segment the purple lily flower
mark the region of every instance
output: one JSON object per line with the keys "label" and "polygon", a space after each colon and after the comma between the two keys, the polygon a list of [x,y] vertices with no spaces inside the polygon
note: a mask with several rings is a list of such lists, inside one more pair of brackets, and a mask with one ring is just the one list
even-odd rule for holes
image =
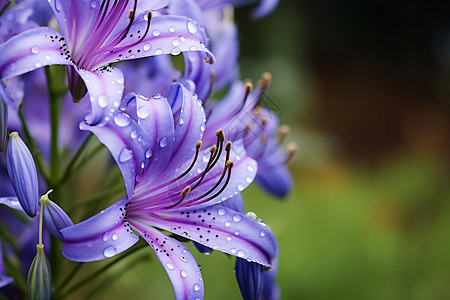
{"label": "purple lily flower", "polygon": [[[269,192],[278,197],[283,197],[287,195],[291,189],[293,184],[292,176],[287,168],[286,164],[292,156],[295,151],[295,144],[289,144],[286,151],[280,146],[287,132],[287,127],[283,126],[278,129],[278,117],[272,112],[257,106],[260,99],[264,91],[270,80],[269,74],[265,74],[259,85],[253,91],[251,83],[234,82],[225,98],[218,102],[209,102],[206,104],[207,118],[204,140],[208,145],[214,143],[214,133],[213,128],[222,127],[226,135],[235,139],[243,139],[245,149],[248,155],[258,162],[258,172],[255,180],[258,184]],[[275,137],[278,130],[279,132],[279,138]]]}
{"label": "purple lily flower", "polygon": [[[48,27],[41,27],[28,30],[17,35],[0,45],[0,81],[52,64],[68,65],[69,87],[74,99],[79,100],[89,91],[92,113],[88,118],[90,125],[106,121],[118,105],[122,97],[124,78],[119,69],[106,67],[109,63],[163,54],[178,54],[184,51],[203,51],[210,62],[214,60],[206,46],[207,41],[204,30],[195,21],[183,16],[159,15],[152,16],[151,10],[155,10],[164,6],[166,1],[148,0],[139,6],[137,1],[120,0],[116,1],[96,0],[61,1],[51,0],[49,2],[55,14],[61,33]],[[177,39],[177,45],[172,44]]]}
{"label": "purple lily flower", "polygon": [[157,230],[161,229],[197,242],[205,246],[268,266],[279,250],[274,235],[263,225],[245,215],[224,207],[215,205],[239,193],[252,181],[256,171],[256,162],[247,156],[238,142],[232,145],[242,154],[239,158],[231,149],[231,142],[226,143],[222,130],[217,130],[217,145],[204,149],[201,141],[205,127],[205,114],[201,102],[180,84],[173,84],[167,100],[156,94],[151,100],[138,95],[126,100],[124,109],[128,112],[117,110],[110,122],[101,127],[82,124],[82,129],[90,130],[108,147],[123,175],[127,192],[127,196],[102,212],[80,223],[61,230],[64,238],[63,255],[74,261],[92,261],[107,258],[125,250],[137,242],[138,237],[131,229],[136,230],[151,246],[167,273],[174,287],[176,299],[203,298],[203,282],[199,268],[193,256],[182,243]]}

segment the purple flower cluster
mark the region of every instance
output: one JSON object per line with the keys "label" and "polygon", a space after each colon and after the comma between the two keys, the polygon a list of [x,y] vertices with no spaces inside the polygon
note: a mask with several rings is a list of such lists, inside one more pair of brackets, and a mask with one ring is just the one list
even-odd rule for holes
{"label": "purple flower cluster", "polygon": [[[199,266],[184,244],[190,240],[203,252],[220,251],[237,257],[235,272],[244,299],[276,299],[278,295],[274,270],[278,254],[277,240],[267,225],[253,213],[245,214],[242,193],[253,181],[277,198],[286,196],[294,183],[286,164],[295,151],[295,145],[281,146],[289,128],[279,125],[275,113],[261,104],[271,76],[265,72],[257,85],[239,80],[237,30],[232,18],[232,8],[247,4],[258,4],[252,15],[260,17],[270,13],[277,4],[277,0],[245,1],[155,0],[22,0],[13,5],[2,4],[0,39],[0,149],[6,148],[6,159],[0,159],[0,203],[19,212],[25,219],[39,216],[44,227],[55,239],[48,247],[62,243],[62,254],[71,261],[86,262],[107,259],[127,250],[142,238],[150,245],[172,282],[176,299],[203,299],[204,285]],[[57,193],[76,172],[76,166],[88,162],[82,155],[93,136],[104,145],[121,173],[125,189],[123,198],[98,213],[74,225],[66,210],[72,193],[66,193],[64,202]],[[29,293],[45,299],[50,297],[50,276],[42,244],[42,229],[40,229],[37,261],[46,263],[33,263],[28,278]],[[10,285],[12,281],[0,258],[0,287]],[[2,256],[15,255],[7,249],[24,246],[5,239],[9,244]],[[185,70],[179,70],[173,57],[179,55]],[[39,199],[50,188],[56,193],[52,202],[47,193]],[[19,225],[25,228],[37,222]],[[217,94],[226,94],[222,99],[217,99]]]}

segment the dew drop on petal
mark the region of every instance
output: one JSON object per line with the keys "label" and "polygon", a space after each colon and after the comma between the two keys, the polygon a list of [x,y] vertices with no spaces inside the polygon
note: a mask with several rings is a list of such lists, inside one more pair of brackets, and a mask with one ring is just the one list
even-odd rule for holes
{"label": "dew drop on petal", "polygon": [[186,42],[186,37],[185,36],[181,36],[179,37],[180,41],[184,42],[185,40]]}
{"label": "dew drop on petal", "polygon": [[180,41],[176,39],[175,38],[172,42],[172,44],[175,48],[176,47],[180,45]]}
{"label": "dew drop on petal", "polygon": [[163,54],[163,50],[161,49],[156,49],[155,51],[155,55],[159,55]]}
{"label": "dew drop on petal", "polygon": [[168,142],[168,138],[165,136],[161,138],[159,142],[160,147],[163,148],[167,146]]}
{"label": "dew drop on petal", "polygon": [[191,51],[196,51],[197,49],[197,47],[196,46],[192,46],[188,49]]}
{"label": "dew drop on petal", "polygon": [[131,149],[125,148],[120,152],[119,157],[119,161],[121,162],[125,162],[132,158],[133,157],[133,153]]}
{"label": "dew drop on petal", "polygon": [[227,221],[224,223],[226,227],[230,227],[231,226],[231,222],[229,221]]}
{"label": "dew drop on petal", "polygon": [[97,100],[98,101],[98,105],[103,108],[106,108],[108,106],[109,102],[109,97],[107,95],[103,94],[99,96]]}
{"label": "dew drop on petal", "polygon": [[200,289],[200,285],[196,283],[196,285],[195,283],[193,287],[194,291],[199,291]]}
{"label": "dew drop on petal", "polygon": [[253,181],[252,177],[248,176],[245,178],[245,180],[247,183],[251,183]]}
{"label": "dew drop on petal", "polygon": [[148,148],[145,153],[146,158],[150,158],[152,155],[152,149],[150,148]]}
{"label": "dew drop on petal", "polygon": [[95,1],[91,1],[90,6],[93,8],[97,7],[97,2]]}
{"label": "dew drop on petal", "polygon": [[180,125],[184,124],[184,120],[181,116],[179,122]]}
{"label": "dew drop on petal", "polygon": [[149,51],[151,49],[151,45],[152,44],[148,43],[144,45],[143,48],[145,51]]}
{"label": "dew drop on petal", "polygon": [[150,113],[149,107],[145,105],[142,105],[138,107],[137,112],[138,117],[143,119],[148,117]]}
{"label": "dew drop on petal", "polygon": [[231,236],[227,236],[226,239],[228,242],[232,240],[232,237]]}
{"label": "dew drop on petal", "polygon": [[263,230],[261,231],[260,232],[260,236],[263,237],[266,235],[265,231]]}
{"label": "dew drop on petal", "polygon": [[187,23],[187,27],[189,32],[193,34],[194,34],[198,31],[198,27],[196,22],[192,20],[189,20]]}
{"label": "dew drop on petal", "polygon": [[241,216],[237,214],[233,216],[233,221],[235,222],[239,222],[241,220]]}
{"label": "dew drop on petal", "polygon": [[111,238],[113,239],[111,240],[115,240],[114,241],[118,239],[118,235],[115,233],[114,233]]}
{"label": "dew drop on petal", "polygon": [[218,211],[218,213],[221,217],[222,216],[226,214],[226,210],[222,208],[221,207]]}
{"label": "dew drop on petal", "polygon": [[237,188],[239,191],[243,191],[245,188],[246,187],[242,184],[238,184],[237,187]]}
{"label": "dew drop on petal", "polygon": [[174,55],[175,56],[180,54],[181,52],[180,48],[176,47],[177,48],[173,48],[171,51],[171,55]]}
{"label": "dew drop on petal", "polygon": [[49,55],[45,55],[45,59],[49,61],[53,58]]}
{"label": "dew drop on petal", "polygon": [[175,32],[175,27],[171,26],[170,28],[169,26],[169,30],[171,33]]}
{"label": "dew drop on petal", "polygon": [[244,257],[245,256],[245,252],[241,250],[240,249],[237,253],[237,256],[240,257]]}
{"label": "dew drop on petal", "polygon": [[105,241],[106,242],[109,238],[109,234],[107,233],[106,232],[103,236],[103,241]]}
{"label": "dew drop on petal", "polygon": [[162,98],[160,97],[162,97],[160,93],[155,93],[152,98],[157,100],[160,99]]}
{"label": "dew drop on petal", "polygon": [[36,67],[38,68],[42,66],[42,63],[38,62],[36,62],[35,64],[35,68]]}
{"label": "dew drop on petal", "polygon": [[121,127],[125,127],[132,123],[131,122],[130,118],[127,115],[123,114],[118,114],[114,117],[114,121],[117,126]]}
{"label": "dew drop on petal", "polygon": [[160,31],[158,29],[154,29],[156,30],[153,30],[152,34],[154,35],[152,36],[158,37],[160,35]]}
{"label": "dew drop on petal", "polygon": [[168,268],[166,269],[173,270],[174,270],[175,267],[174,267],[173,263],[169,262],[164,265]]}
{"label": "dew drop on petal", "polygon": [[137,131],[136,130],[132,130],[130,133],[130,137],[133,139],[135,139],[137,136]]}
{"label": "dew drop on petal", "polygon": [[200,129],[202,132],[205,131],[205,124],[201,124]]}
{"label": "dew drop on petal", "polygon": [[249,172],[254,172],[254,169],[252,165],[248,165],[247,169],[248,169]]}
{"label": "dew drop on petal", "polygon": [[103,252],[104,256],[108,258],[109,257],[110,257],[114,256],[117,252],[116,248],[112,246],[109,246],[105,248]]}
{"label": "dew drop on petal", "polygon": [[198,297],[195,297],[194,300],[202,300]]}
{"label": "dew drop on petal", "polygon": [[119,77],[116,81],[118,82],[116,83],[123,84],[124,82],[124,78],[122,77],[120,79]]}
{"label": "dew drop on petal", "polygon": [[235,231],[234,234],[237,236],[240,234],[239,231]]}
{"label": "dew drop on petal", "polygon": [[180,273],[183,278],[186,278],[188,275],[187,271],[183,270],[182,269]]}

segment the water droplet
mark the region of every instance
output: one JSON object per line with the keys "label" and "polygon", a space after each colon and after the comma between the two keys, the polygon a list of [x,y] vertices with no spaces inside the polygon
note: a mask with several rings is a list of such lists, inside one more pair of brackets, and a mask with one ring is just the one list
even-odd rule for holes
{"label": "water droplet", "polygon": [[189,32],[193,34],[194,34],[198,31],[198,27],[196,22],[192,20],[189,20],[187,23],[187,27]]}
{"label": "water droplet", "polygon": [[42,66],[42,63],[38,62],[36,62],[35,64],[35,68],[36,67],[38,68]]}
{"label": "water droplet", "polygon": [[132,130],[130,133],[130,137],[133,139],[135,139],[137,136],[137,131],[136,130]]}
{"label": "water droplet", "polygon": [[195,297],[194,300],[202,300],[198,297]]}
{"label": "water droplet", "polygon": [[237,188],[239,191],[243,191],[245,188],[246,187],[242,184],[238,184],[237,187]]}
{"label": "water droplet", "polygon": [[205,124],[201,124],[200,129],[202,132],[205,131]]}
{"label": "water droplet", "polygon": [[187,249],[183,249],[182,251],[183,253],[187,253]]}
{"label": "water droplet", "polygon": [[226,239],[228,242],[232,240],[232,237],[228,235],[226,238]]}
{"label": "water droplet", "polygon": [[167,146],[168,142],[168,138],[164,136],[164,137],[161,138],[159,142],[160,147],[163,148]]}
{"label": "water droplet", "polygon": [[237,214],[233,216],[233,221],[235,222],[239,222],[241,220],[241,216]]}
{"label": "water droplet", "polygon": [[169,31],[173,33],[174,31],[175,33],[175,27],[171,26],[170,28],[169,26]]}
{"label": "water droplet", "polygon": [[133,54],[132,54],[128,57],[131,59],[133,59],[137,56]]}
{"label": "water droplet", "polygon": [[185,257],[184,256],[180,256],[180,260],[186,263],[187,263],[187,261]]}
{"label": "water droplet", "polygon": [[196,283],[196,285],[195,283],[193,287],[194,291],[199,291],[201,287],[200,286],[200,285]]}
{"label": "water droplet", "polygon": [[175,268],[173,264],[174,263],[169,262],[164,265],[168,268],[166,269],[173,270],[175,269]]}
{"label": "water droplet", "polygon": [[137,113],[138,117],[143,119],[149,116],[150,112],[150,110],[148,106],[146,105],[140,105],[137,110]]}
{"label": "water droplet", "polygon": [[49,61],[53,58],[49,55],[45,55],[45,59]]}
{"label": "water droplet", "polygon": [[145,162],[141,162],[141,169],[144,169],[145,167]]}
{"label": "water droplet", "polygon": [[254,172],[254,169],[252,165],[248,165],[247,169],[248,169],[249,172]]}
{"label": "water droplet", "polygon": [[181,52],[180,48],[176,47],[178,48],[173,48],[171,51],[171,55],[174,55],[175,56],[180,54]]}
{"label": "water droplet", "polygon": [[114,118],[114,122],[120,127],[125,127],[131,124],[131,119],[125,114],[119,113],[121,114],[117,114]]}
{"label": "water droplet", "polygon": [[55,0],[55,8],[58,12],[62,9],[61,8],[60,0]]}
{"label": "water droplet", "polygon": [[109,238],[109,234],[107,233],[105,233],[103,237],[103,241],[105,241],[106,242]]}
{"label": "water droplet", "polygon": [[145,153],[146,158],[150,158],[152,155],[152,149],[150,148],[148,148]]}
{"label": "water droplet", "polygon": [[245,256],[245,252],[241,250],[240,249],[237,253],[237,256],[240,257],[244,257]]}
{"label": "water droplet", "polygon": [[163,53],[162,49],[156,49],[155,51],[155,55],[159,55],[163,54]]}
{"label": "water droplet", "polygon": [[155,100],[161,99],[161,97],[162,97],[160,93],[156,93],[153,95],[153,99],[157,99]]}
{"label": "water droplet", "polygon": [[202,169],[201,168],[197,168],[197,172],[198,174],[202,173]]}
{"label": "water droplet", "polygon": [[181,36],[179,37],[180,41],[184,42],[185,40],[186,42],[186,37],[185,36]]}
{"label": "water droplet", "polygon": [[107,95],[103,94],[99,96],[97,100],[98,101],[98,105],[103,108],[107,107],[109,103],[109,97]]}
{"label": "water droplet", "polygon": [[116,83],[123,84],[124,82],[124,78],[122,77],[120,79],[119,77],[116,81],[118,82]]}
{"label": "water droplet", "polygon": [[181,116],[179,122],[180,125],[184,124],[184,120]]}
{"label": "water droplet", "polygon": [[197,49],[197,47],[196,46],[192,46],[188,49],[191,51],[196,51]]}
{"label": "water droplet", "polygon": [[186,278],[188,275],[187,271],[183,270],[182,269],[180,273],[183,278]]}
{"label": "water droplet", "polygon": [[235,231],[234,233],[237,237],[239,235],[239,231]]}
{"label": "water droplet", "polygon": [[248,175],[245,179],[245,180],[247,183],[251,183],[253,180],[253,178],[249,176]]}
{"label": "water droplet", "polygon": [[266,235],[265,231],[263,230],[261,231],[260,232],[260,236],[263,237]]}
{"label": "water droplet", "polygon": [[91,1],[90,6],[93,8],[97,7],[97,2],[95,1]]}
{"label": "water droplet", "polygon": [[154,35],[152,36],[158,37],[160,35],[160,31],[156,29],[154,30],[153,30],[152,34]]}
{"label": "water droplet", "polygon": [[146,52],[147,51],[151,49],[151,45],[152,44],[148,43],[144,45],[143,48]]}
{"label": "water droplet", "polygon": [[118,239],[118,236],[115,232],[112,236],[112,240],[114,240],[114,241]]}
{"label": "water droplet", "polygon": [[109,246],[105,248],[103,252],[104,256],[108,258],[109,257],[110,257],[114,256],[117,252],[116,248],[112,246]]}
{"label": "water droplet", "polygon": [[176,47],[180,45],[180,41],[176,39],[175,38],[172,42],[172,44],[175,48]]}
{"label": "water droplet", "polygon": [[231,222],[230,221],[226,221],[225,224],[226,227],[230,227],[231,226]]}
{"label": "water droplet", "polygon": [[119,161],[121,162],[125,162],[132,158],[133,157],[133,153],[131,149],[125,148],[120,152],[119,157]]}
{"label": "water droplet", "polygon": [[232,254],[235,254],[236,253],[236,249],[232,248],[231,251]]}

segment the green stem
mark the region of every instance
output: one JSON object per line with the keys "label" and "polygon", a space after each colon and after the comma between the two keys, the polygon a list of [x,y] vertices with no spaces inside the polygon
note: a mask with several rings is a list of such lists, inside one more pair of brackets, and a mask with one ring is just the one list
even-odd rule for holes
{"label": "green stem", "polygon": [[56,290],[58,290],[62,289],[63,286],[68,284],[75,276],[84,264],[83,262],[80,262],[76,264],[76,265],[72,270],[69,275],[66,276],[66,278],[58,283],[57,286]]}
{"label": "green stem", "polygon": [[149,245],[143,243],[142,244],[138,246],[133,248],[129,251],[115,260],[106,265],[83,279],[80,281],[76,283],[65,292],[64,292],[60,295],[58,295],[54,298],[59,298],[63,299],[68,295],[74,291],[78,289],[84,285],[90,282],[105,272],[110,268],[125,258],[141,249],[145,248]]}
{"label": "green stem", "polygon": [[100,192],[92,196],[81,202],[77,203],[71,207],[70,206],[69,211],[73,212],[74,209],[75,211],[81,207],[83,207],[89,205],[93,203],[97,203],[103,200],[113,196],[123,191],[123,185],[116,185],[112,187],[111,187]]}

